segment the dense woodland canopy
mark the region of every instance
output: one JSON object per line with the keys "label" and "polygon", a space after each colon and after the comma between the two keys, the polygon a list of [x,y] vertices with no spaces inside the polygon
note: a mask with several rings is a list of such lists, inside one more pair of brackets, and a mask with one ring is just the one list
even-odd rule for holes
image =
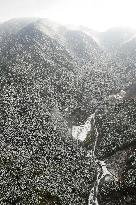
{"label": "dense woodland canopy", "polygon": [[[37,205],[69,205],[87,205],[90,191],[95,184],[98,173],[97,163],[91,154],[95,144],[96,137],[98,137],[96,144],[95,157],[99,160],[105,160],[108,168],[113,175],[116,175],[116,180],[112,178],[107,182],[104,176],[99,185],[98,199],[99,205],[127,205],[136,203],[135,193],[136,173],[136,103],[136,57],[135,53],[136,45],[136,31],[128,29],[123,29],[115,28],[102,33],[95,32],[83,27],[72,29],[60,25],[45,19],[14,19],[7,22],[0,24],[0,204],[5,205],[24,205],[28,204]],[[83,142],[72,137],[71,131],[73,126],[83,126],[87,119],[95,111],[95,120],[89,133]]]}

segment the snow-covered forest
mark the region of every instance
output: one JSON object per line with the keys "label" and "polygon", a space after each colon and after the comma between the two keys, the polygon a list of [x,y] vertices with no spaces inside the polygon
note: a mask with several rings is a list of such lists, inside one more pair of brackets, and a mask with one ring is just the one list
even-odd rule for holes
{"label": "snow-covered forest", "polygon": [[0,24],[0,205],[136,205],[136,169],[136,31],[132,29],[120,28],[116,28],[103,32],[97,32],[82,26],[77,27],[63,26],[46,19],[36,18],[23,18],[19,19],[13,19]]}

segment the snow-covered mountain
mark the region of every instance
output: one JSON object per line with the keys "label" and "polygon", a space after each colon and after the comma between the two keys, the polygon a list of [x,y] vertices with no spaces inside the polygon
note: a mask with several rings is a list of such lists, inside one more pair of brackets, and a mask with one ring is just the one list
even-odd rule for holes
{"label": "snow-covered mountain", "polygon": [[31,18],[15,19],[0,24],[0,143],[0,163],[1,171],[0,176],[1,180],[0,187],[0,200],[2,204],[27,204],[40,205],[45,204],[72,205],[87,204],[112,205],[118,204],[122,205],[135,204],[135,141],[135,82],[136,78],[135,59],[135,31],[124,29],[115,29],[102,33],[93,31],[82,26],[78,27],[64,26],[58,24],[47,19]]}

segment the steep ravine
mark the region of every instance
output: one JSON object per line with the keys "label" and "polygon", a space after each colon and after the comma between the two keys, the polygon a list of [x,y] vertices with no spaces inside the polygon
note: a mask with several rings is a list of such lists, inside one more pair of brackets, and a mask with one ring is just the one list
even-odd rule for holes
{"label": "steep ravine", "polygon": [[113,177],[112,175],[107,168],[106,165],[105,161],[98,160],[95,154],[97,143],[98,138],[99,134],[95,125],[95,112],[92,116],[92,129],[96,130],[95,131],[95,138],[94,145],[92,151],[92,157],[96,166],[97,173],[97,177],[95,182],[94,183],[93,188],[91,189],[88,201],[88,205],[99,205],[98,198],[97,199],[99,189],[99,185],[104,178],[108,180],[108,178]]}
{"label": "steep ravine", "polygon": [[97,174],[96,181],[95,181],[91,190],[90,193],[88,200],[88,205],[99,205],[98,198],[98,196],[99,186],[102,181],[105,180],[107,181],[111,179],[116,180],[116,178],[108,169],[105,161],[104,161],[97,159],[97,157],[95,153],[98,139],[99,134],[95,125],[95,113],[93,113],[86,121],[84,125],[78,126],[74,126],[73,129],[73,137],[77,139],[78,140],[82,140],[82,142],[93,129],[95,134],[95,139],[93,144],[93,148],[92,148],[90,157],[93,159],[94,163],[96,166]]}

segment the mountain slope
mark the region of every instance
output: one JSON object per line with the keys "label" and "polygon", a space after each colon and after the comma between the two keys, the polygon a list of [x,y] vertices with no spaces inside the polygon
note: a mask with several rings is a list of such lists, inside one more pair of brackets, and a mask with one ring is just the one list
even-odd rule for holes
{"label": "mountain slope", "polygon": [[[105,204],[127,204],[128,201],[132,204],[135,199],[134,194],[129,192],[127,196],[124,192],[130,188],[134,191],[135,181],[135,70],[134,63],[130,67],[130,61],[126,61],[127,59],[136,61],[134,56],[135,46],[134,39],[126,41],[133,36],[133,32],[129,32],[124,38],[124,31],[112,31],[111,33],[102,34],[94,33],[84,28],[72,29],[58,24],[45,19],[14,19],[0,25],[0,126],[0,164],[1,170],[0,199],[2,204],[47,204],[77,205],[81,204],[86,205],[89,198],[96,199],[100,205]],[[72,137],[72,130],[73,126],[78,126],[83,131],[86,119],[89,124],[88,132],[86,132],[86,139],[82,142],[78,139]],[[116,177],[106,181],[108,172],[111,171]],[[100,40],[103,41],[103,45],[108,46],[106,49],[100,45]],[[115,189],[118,197],[111,197]],[[89,191],[96,189],[93,197]],[[130,171],[134,177],[131,177]],[[99,41],[95,40],[99,37]],[[115,178],[118,178],[117,183]]]}

